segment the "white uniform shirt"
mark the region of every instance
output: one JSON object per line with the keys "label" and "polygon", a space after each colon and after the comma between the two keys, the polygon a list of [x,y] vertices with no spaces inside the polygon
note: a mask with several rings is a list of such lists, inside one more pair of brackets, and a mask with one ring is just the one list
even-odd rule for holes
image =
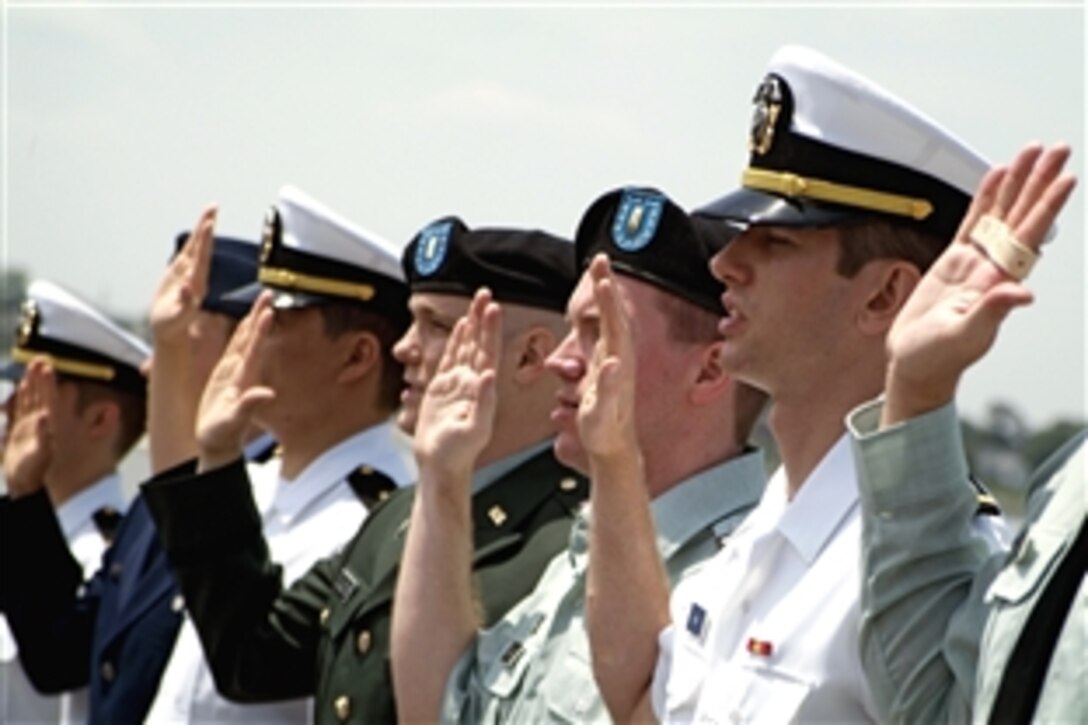
{"label": "white uniform shirt", "polygon": [[[17,645],[4,617],[0,614],[0,723],[85,723],[88,715],[87,689],[83,688],[59,695],[50,696],[42,695],[35,691],[18,661]],[[94,522],[95,513],[106,506],[122,514],[126,506],[119,476],[113,472],[66,501],[55,511],[62,533],[74,558],[82,568],[85,580],[91,578],[99,567],[107,542]]]}
{"label": "white uniform shirt", "polygon": [[[401,487],[416,480],[416,470],[409,439],[389,421],[351,436],[319,456],[291,482],[279,477],[280,460],[277,456],[264,463],[247,466],[272,561],[282,566],[285,587],[305,574],[316,561],[336,553],[357,531],[368,513],[344,478],[364,464],[386,474]],[[310,722],[313,708],[309,698],[262,704],[235,704],[216,692],[212,673],[205,660],[195,625],[186,615],[146,721],[150,723],[198,723],[202,725],[227,722],[294,723]]]}
{"label": "white uniform shirt", "polygon": [[856,476],[848,438],[844,436],[826,455],[791,502],[787,499],[787,479],[781,467],[771,479],[758,507],[734,533],[727,546],[698,573],[680,583],[671,597],[672,625],[661,633],[661,648],[653,685],[653,703],[658,716],[669,722],[748,723],[826,722],[849,723],[877,719],[861,668],[858,644],[860,529]]}

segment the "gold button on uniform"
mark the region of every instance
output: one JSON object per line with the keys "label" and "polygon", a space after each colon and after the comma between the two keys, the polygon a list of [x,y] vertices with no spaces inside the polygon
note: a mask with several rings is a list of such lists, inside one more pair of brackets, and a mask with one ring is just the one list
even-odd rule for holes
{"label": "gold button on uniform", "polygon": [[350,698],[346,695],[340,695],[334,702],[335,713],[338,719],[342,722],[346,722],[350,716],[351,710],[351,703]]}
{"label": "gold button on uniform", "polygon": [[319,618],[319,623],[321,627],[326,627],[330,618],[331,613],[329,608],[325,607],[320,611]]}
{"label": "gold button on uniform", "polygon": [[101,667],[101,675],[103,680],[107,682],[112,682],[117,674],[112,663],[106,660]]}
{"label": "gold button on uniform", "polygon": [[560,481],[559,486],[561,490],[565,492],[569,492],[573,491],[577,488],[578,484],[577,480],[572,477],[565,477]]}
{"label": "gold button on uniform", "polygon": [[372,637],[369,630],[362,630],[357,637],[357,649],[360,654],[364,655],[368,653],[371,648],[372,642]]}

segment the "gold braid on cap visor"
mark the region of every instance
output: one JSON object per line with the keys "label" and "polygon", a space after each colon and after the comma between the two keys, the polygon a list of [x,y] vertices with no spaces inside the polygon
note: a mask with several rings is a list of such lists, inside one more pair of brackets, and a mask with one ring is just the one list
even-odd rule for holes
{"label": "gold braid on cap visor", "polygon": [[742,186],[751,189],[776,193],[792,198],[799,197],[871,210],[921,220],[927,218],[933,211],[933,205],[927,200],[882,192],[816,179],[808,178],[789,173],[749,168],[742,173]]}
{"label": "gold braid on cap visor", "polygon": [[110,381],[116,377],[116,371],[108,365],[89,363],[58,356],[48,353],[17,347],[12,350],[12,360],[26,365],[36,358],[44,358],[56,372],[97,380]]}
{"label": "gold braid on cap visor", "polygon": [[374,286],[331,279],[304,274],[280,268],[261,267],[258,274],[259,281],[277,287],[306,292],[310,292],[369,301],[375,294]]}

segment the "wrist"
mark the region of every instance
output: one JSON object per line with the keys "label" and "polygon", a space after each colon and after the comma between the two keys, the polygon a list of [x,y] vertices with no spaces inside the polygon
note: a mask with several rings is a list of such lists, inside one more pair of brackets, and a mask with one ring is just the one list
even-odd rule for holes
{"label": "wrist", "polygon": [[224,467],[242,457],[243,451],[241,444],[233,445],[222,445],[210,446],[202,444],[199,448],[198,463],[198,472],[204,472]]}
{"label": "wrist", "polygon": [[881,415],[880,427],[887,427],[923,415],[946,405],[954,399],[958,378],[942,382],[928,381],[924,383],[917,383],[896,375],[894,366],[890,366],[885,386],[885,399]]}
{"label": "wrist", "polygon": [[37,493],[44,488],[44,479],[40,477],[21,476],[5,469],[4,473],[7,492],[10,499],[14,500]]}

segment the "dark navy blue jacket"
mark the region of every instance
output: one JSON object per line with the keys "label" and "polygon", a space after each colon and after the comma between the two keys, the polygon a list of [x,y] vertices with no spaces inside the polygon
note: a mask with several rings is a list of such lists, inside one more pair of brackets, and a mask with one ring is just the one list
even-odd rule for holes
{"label": "dark navy blue jacket", "polygon": [[135,498],[103,557],[101,569],[86,583],[80,567],[70,553],[45,491],[16,500],[0,498],[0,603],[17,641],[21,662],[32,684],[43,693],[57,693],[86,685],[90,686],[90,722],[110,725],[142,722],[157,690],[160,677],[173,648],[182,617],[177,584],[163,552],[142,495]]}

